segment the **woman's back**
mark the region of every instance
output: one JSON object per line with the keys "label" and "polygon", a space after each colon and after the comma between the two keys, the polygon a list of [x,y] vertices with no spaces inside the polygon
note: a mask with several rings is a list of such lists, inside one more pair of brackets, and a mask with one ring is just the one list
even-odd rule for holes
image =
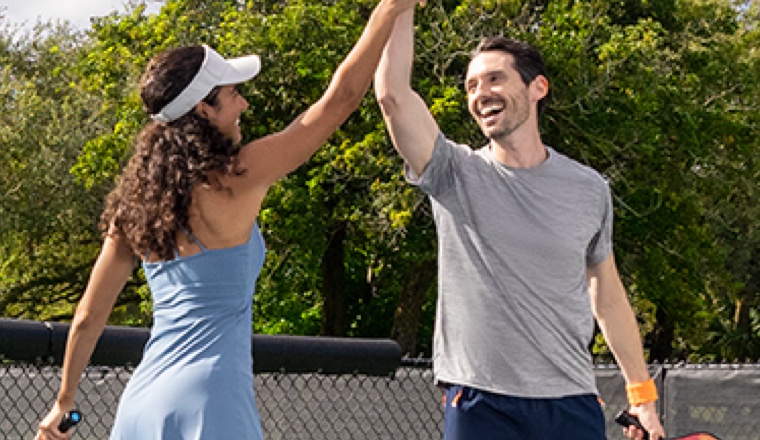
{"label": "woman's back", "polygon": [[[140,364],[135,371],[123,395],[111,439],[144,438],[178,438],[187,439],[202,438],[210,433],[227,432],[234,438],[260,439],[260,429],[252,384],[251,331],[251,305],[256,279],[263,265],[265,251],[264,244],[258,225],[254,225],[246,242],[236,246],[219,249],[207,249],[202,242],[197,242],[200,252],[185,257],[179,256],[170,261],[144,262],[143,266],[153,298],[153,327]],[[196,239],[188,233],[190,240]],[[190,391],[196,398],[188,396]]]}

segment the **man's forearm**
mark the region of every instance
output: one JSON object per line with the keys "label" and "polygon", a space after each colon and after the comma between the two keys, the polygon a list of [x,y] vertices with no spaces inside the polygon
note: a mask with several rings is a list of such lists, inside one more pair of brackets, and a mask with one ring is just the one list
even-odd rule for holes
{"label": "man's forearm", "polygon": [[597,310],[597,320],[607,343],[615,357],[627,382],[632,383],[644,382],[649,379],[649,375],[637,324],[634,313],[627,299],[622,285],[616,287],[617,292],[605,292],[607,296],[619,298],[615,301],[611,301],[606,305]]}
{"label": "man's forearm", "polygon": [[627,382],[634,383],[646,381],[649,377],[638,326],[633,310],[628,299],[626,291],[619,277],[614,257],[610,256],[607,260],[595,266],[589,268],[588,274],[589,288],[594,314],[609,347],[616,359]]}
{"label": "man's forearm", "polygon": [[403,12],[397,17],[390,37],[387,43],[375,76],[375,86],[378,97],[385,96],[396,91],[410,88],[414,51],[414,9]]}

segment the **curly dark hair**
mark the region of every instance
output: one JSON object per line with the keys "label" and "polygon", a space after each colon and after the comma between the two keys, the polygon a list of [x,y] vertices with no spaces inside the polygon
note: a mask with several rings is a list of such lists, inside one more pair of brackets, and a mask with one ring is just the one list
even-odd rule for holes
{"label": "curly dark hair", "polygon": [[[113,226],[125,237],[135,255],[144,258],[148,257],[172,260],[175,255],[175,236],[180,228],[191,229],[188,223],[188,211],[194,184],[209,184],[208,173],[214,171],[235,173],[233,162],[237,149],[232,140],[224,136],[204,118],[192,111],[169,123],[149,121],[137,137],[133,154],[107,199],[99,227],[107,235]],[[145,111],[149,114],[157,113],[187,86],[200,68],[204,58],[203,46],[190,46],[164,51],[150,61],[141,79],[140,92]],[[215,87],[203,101],[215,106],[219,89]]]}

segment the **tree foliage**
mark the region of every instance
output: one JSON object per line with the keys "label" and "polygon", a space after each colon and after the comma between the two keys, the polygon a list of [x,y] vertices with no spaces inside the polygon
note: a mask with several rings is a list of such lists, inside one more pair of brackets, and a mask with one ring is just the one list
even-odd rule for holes
{"label": "tree foliage", "polygon": [[[81,89],[74,67],[77,59],[87,50],[80,42],[82,35],[63,25],[40,23],[29,32],[11,34],[11,27],[5,26],[0,41],[0,235],[0,311],[3,316],[43,319],[69,319],[72,315],[74,306],[84,288],[92,262],[98,250],[100,240],[95,226],[103,194],[102,187],[85,192],[68,171],[76,161],[85,142],[106,129],[97,110],[101,102]],[[128,304],[130,296],[128,292],[124,297]]]}
{"label": "tree foliage", "polygon": [[[541,49],[549,66],[552,101],[541,125],[546,143],[604,173],[613,188],[616,214],[616,258],[635,305],[651,359],[695,357],[739,358],[760,356],[760,288],[758,216],[758,161],[760,73],[757,5],[727,0],[572,1],[568,0],[441,0],[418,11],[414,84],[449,137],[479,147],[485,140],[467,113],[461,82],[472,50],[481,36],[499,34],[529,40]],[[102,196],[129,155],[134,135],[146,121],[135,87],[146,62],[161,49],[183,44],[207,43],[229,57],[256,52],[262,57],[263,73],[240,89],[251,105],[241,122],[248,140],[282,129],[321,95],[333,72],[358,37],[375,2],[247,1],[178,0],[167,3],[157,15],[145,16],[139,3],[96,21],[85,36],[64,28],[14,44],[8,29],[2,32],[2,90],[0,238],[3,255],[0,270],[0,310],[10,316],[65,317],[84,282],[99,241],[94,226]],[[310,162],[272,188],[259,217],[269,250],[254,306],[256,332],[395,337],[409,353],[429,352],[436,292],[435,234],[427,199],[403,180],[401,161],[391,146],[376,103],[370,96]],[[113,322],[145,323],[149,297],[138,276],[123,299]],[[609,355],[601,339],[593,348],[600,357]]]}

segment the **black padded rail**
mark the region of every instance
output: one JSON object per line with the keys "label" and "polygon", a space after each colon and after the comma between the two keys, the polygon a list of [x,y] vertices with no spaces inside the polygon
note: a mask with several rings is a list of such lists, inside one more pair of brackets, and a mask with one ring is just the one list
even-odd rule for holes
{"label": "black padded rail", "polygon": [[[252,350],[254,358],[254,373],[301,373],[387,375],[394,373],[400,364],[402,355],[400,347],[395,341],[388,339],[370,339],[305,336],[270,335],[252,335]],[[0,355],[4,359],[13,361],[42,362],[58,365],[62,363],[69,328],[69,324],[0,318]],[[89,363],[102,366],[121,366],[136,365],[142,357],[143,348],[149,337],[149,329],[114,326],[106,326]]]}

